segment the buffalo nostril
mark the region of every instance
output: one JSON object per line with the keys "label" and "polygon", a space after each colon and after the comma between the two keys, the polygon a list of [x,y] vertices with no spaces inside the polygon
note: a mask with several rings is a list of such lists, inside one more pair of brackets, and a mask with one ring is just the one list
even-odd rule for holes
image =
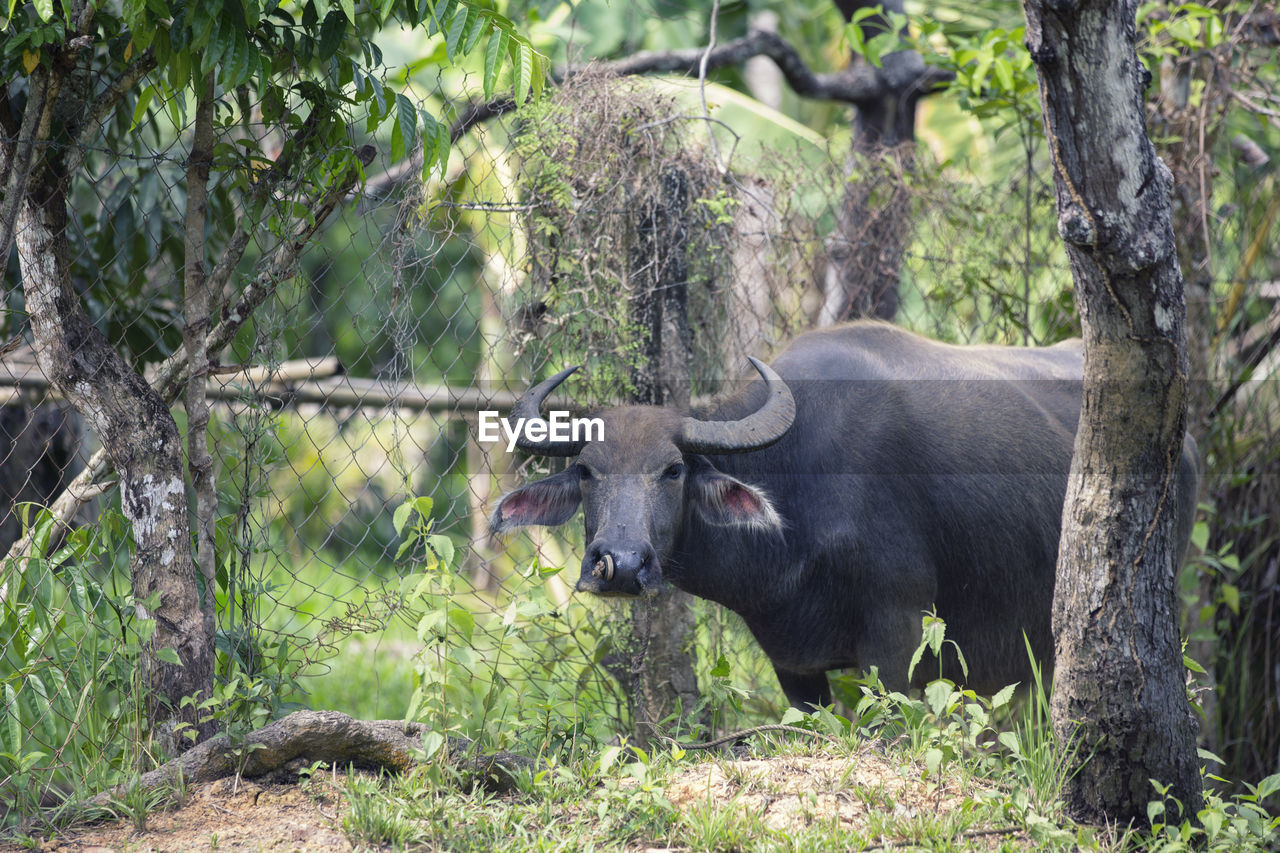
{"label": "buffalo nostril", "polygon": [[598,579],[602,579],[607,582],[612,581],[615,574],[615,566],[613,558],[611,554],[606,553],[600,560],[596,562],[592,569],[591,575]]}

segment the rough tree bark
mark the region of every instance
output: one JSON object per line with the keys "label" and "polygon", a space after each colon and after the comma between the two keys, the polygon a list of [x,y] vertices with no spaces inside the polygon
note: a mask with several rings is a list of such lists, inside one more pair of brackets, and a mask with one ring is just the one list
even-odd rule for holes
{"label": "rough tree bark", "polygon": [[[18,205],[16,242],[33,340],[44,372],[100,438],[120,478],[122,510],[132,525],[135,548],[130,567],[138,617],[156,624],[149,645],[153,652],[144,657],[144,676],[152,719],[172,718],[196,725],[194,708],[179,708],[179,699],[188,696],[202,697],[212,684],[214,653],[211,625],[207,625],[197,596],[196,569],[191,553],[181,437],[164,400],[125,361],[87,317],[71,282],[67,237],[66,182],[58,150],[51,148],[43,169]],[[154,651],[172,648],[182,663],[173,665],[160,659]],[[143,602],[154,595],[154,607]]]}
{"label": "rough tree bark", "polygon": [[1136,0],[1026,0],[1027,44],[1039,72],[1046,132],[1053,161],[1061,234],[1066,243],[1082,317],[1085,357],[1083,404],[1065,505],[1053,613],[1056,657],[1053,720],[1059,738],[1076,742],[1082,767],[1068,782],[1065,796],[1070,816],[1089,823],[1147,821],[1147,803],[1156,797],[1151,778],[1172,786],[1169,793],[1194,815],[1201,803],[1194,723],[1185,693],[1174,583],[1179,547],[1174,541],[1174,486],[1185,429],[1188,370],[1183,286],[1171,225],[1171,176],[1147,139],[1142,99],[1148,75],[1136,56]]}

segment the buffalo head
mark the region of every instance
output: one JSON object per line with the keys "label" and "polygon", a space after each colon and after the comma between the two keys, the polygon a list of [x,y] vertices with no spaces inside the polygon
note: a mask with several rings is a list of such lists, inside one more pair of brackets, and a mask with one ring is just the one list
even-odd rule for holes
{"label": "buffalo head", "polygon": [[[663,581],[663,563],[693,515],[706,523],[719,526],[740,526],[781,533],[782,521],[763,490],[718,471],[705,454],[743,453],[764,448],[781,439],[795,419],[795,402],[785,382],[770,368],[754,358],[750,360],[768,389],[761,407],[739,420],[705,421],[661,407],[623,406],[602,411],[603,438],[596,441],[531,441],[522,437],[517,445],[530,453],[577,458],[565,471],[528,484],[502,497],[491,518],[491,530],[497,534],[522,525],[560,525],[582,505],[587,545],[577,589],[603,595],[630,596],[658,594]],[[512,409],[511,418],[539,418],[542,401],[577,368],[570,368],[531,388]]]}

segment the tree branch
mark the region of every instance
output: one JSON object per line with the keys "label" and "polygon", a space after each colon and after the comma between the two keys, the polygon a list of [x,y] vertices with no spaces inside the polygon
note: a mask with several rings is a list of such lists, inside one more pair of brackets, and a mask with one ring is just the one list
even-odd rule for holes
{"label": "tree branch", "polygon": [[149,48],[135,59],[94,101],[88,108],[85,119],[81,122],[76,137],[76,145],[68,157],[68,174],[74,174],[80,168],[89,145],[101,131],[102,123],[123,97],[132,92],[134,88],[157,64],[153,49]]}
{"label": "tree branch", "polygon": [[[208,187],[214,143],[214,78],[209,71],[199,94],[187,171],[187,201],[184,226],[184,303],[183,350],[191,367],[192,380],[187,382],[184,403],[187,419],[187,459],[189,474],[188,489],[194,493],[192,527],[195,540],[194,560],[208,591],[215,588],[215,555],[214,528],[217,505],[214,464],[209,451],[207,433],[210,415],[204,378],[208,370],[206,335],[210,325],[211,289],[205,270],[205,230],[207,215]],[[213,595],[207,594],[202,601],[207,629],[211,632],[216,622]]]}
{"label": "tree branch", "polygon": [[4,177],[4,197],[0,209],[0,258],[7,258],[12,248],[20,202],[26,194],[27,187],[37,170],[37,155],[38,143],[47,139],[54,105],[63,78],[63,74],[38,68],[29,78],[29,94],[16,140],[2,151],[4,161],[0,163],[0,177]]}
{"label": "tree branch", "polygon": [[[642,52],[621,60],[594,63],[560,70],[550,76],[557,85],[580,75],[625,76],[666,73],[697,77],[700,73],[741,64],[757,56],[767,57],[775,63],[794,92],[803,97],[858,105],[875,101],[890,92],[926,94],[955,78],[951,72],[932,67],[917,68],[899,63],[878,69],[868,65],[851,66],[835,73],[816,73],[809,68],[794,47],[774,32],[754,29],[748,35],[710,50],[704,47],[667,51]],[[482,102],[468,102],[450,126],[450,141],[455,142],[477,125],[514,110],[518,104],[509,96]],[[366,182],[366,195],[380,197],[416,172],[413,162],[406,161]]]}

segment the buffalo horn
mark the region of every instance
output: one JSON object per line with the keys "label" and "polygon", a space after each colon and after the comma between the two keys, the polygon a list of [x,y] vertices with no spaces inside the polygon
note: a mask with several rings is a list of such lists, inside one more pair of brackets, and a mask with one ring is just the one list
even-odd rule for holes
{"label": "buffalo horn", "polygon": [[[526,420],[538,419],[542,417],[541,410],[542,403],[551,392],[581,366],[577,365],[563,370],[529,389],[513,406],[510,413],[510,421],[522,418]],[[585,445],[585,441],[554,441],[549,438],[539,442],[529,440],[522,429],[516,440],[516,445],[527,452],[545,456],[558,456],[569,457],[578,455]]]}
{"label": "buffalo horn", "polygon": [[694,453],[730,453],[747,452],[769,446],[780,439],[792,425],[796,415],[795,401],[789,387],[773,369],[752,357],[747,357],[768,387],[769,394],[763,405],[756,412],[736,421],[702,421],[689,417],[685,418],[678,446],[684,451]]}

